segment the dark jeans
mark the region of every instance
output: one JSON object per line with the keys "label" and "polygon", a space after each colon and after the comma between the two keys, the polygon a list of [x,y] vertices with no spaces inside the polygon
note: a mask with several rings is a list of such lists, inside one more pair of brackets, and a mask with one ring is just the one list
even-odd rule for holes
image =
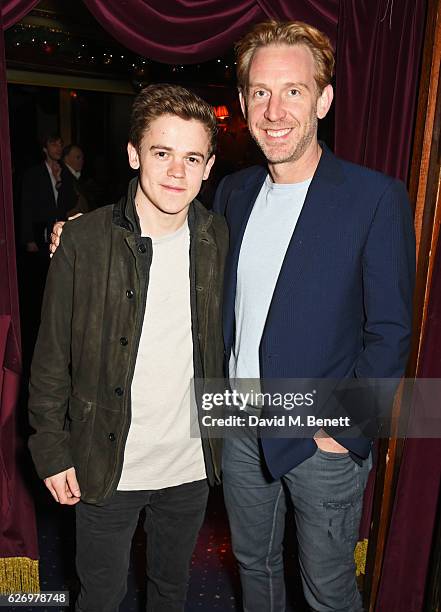
{"label": "dark jeans", "polygon": [[181,612],[184,608],[188,583],[190,561],[199,531],[203,521],[208,494],[207,480],[202,480],[155,491],[117,491],[105,505],[99,506],[79,502],[76,507],[77,553],[76,558],[77,570],[81,585],[81,589],[76,605],[76,612],[117,612],[126,591],[131,543],[138,521],[140,511],[145,508],[146,514],[144,528],[147,534],[147,612]]}
{"label": "dark jeans", "polygon": [[346,453],[328,453],[318,449],[314,455],[296,467],[279,480],[269,480],[263,468],[263,459],[255,428],[247,428],[245,437],[224,440],[223,461],[224,496],[231,528],[233,550],[239,564],[245,612],[285,612],[285,594],[282,547],[284,533],[287,493],[291,498],[294,506],[302,584],[306,600],[313,611],[321,612],[362,612],[361,600],[356,583],[354,555],[362,509],[363,494],[371,464],[370,458],[360,466]]}

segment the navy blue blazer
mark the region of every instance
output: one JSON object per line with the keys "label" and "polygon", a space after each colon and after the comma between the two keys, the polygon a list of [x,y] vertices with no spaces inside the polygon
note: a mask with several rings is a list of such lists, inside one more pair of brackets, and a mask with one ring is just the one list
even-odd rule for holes
{"label": "navy blue blazer", "polygon": [[[323,146],[323,152],[285,256],[271,302],[259,349],[261,379],[294,378],[399,378],[404,374],[410,343],[415,266],[415,247],[412,215],[406,190],[401,182],[377,172],[339,159]],[[255,166],[228,176],[221,181],[215,197],[214,210],[225,216],[230,230],[230,248],[226,264],[224,298],[224,336],[227,364],[234,343],[236,278],[239,254],[244,233],[252,208],[267,174],[266,168]],[[311,437],[301,439],[277,438],[261,438],[267,467],[275,478],[280,476],[314,454],[317,446]],[[369,455],[371,440],[360,438],[338,440],[350,451],[363,458]]]}

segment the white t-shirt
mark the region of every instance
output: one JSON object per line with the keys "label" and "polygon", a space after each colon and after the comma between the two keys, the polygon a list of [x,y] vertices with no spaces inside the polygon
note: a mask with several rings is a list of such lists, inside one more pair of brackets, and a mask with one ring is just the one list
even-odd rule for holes
{"label": "white t-shirt", "polygon": [[287,249],[301,212],[312,177],[302,182],[291,184],[273,183],[268,175],[258,195],[246,227],[239,256],[235,305],[236,336],[229,363],[230,379],[260,379],[259,348],[267,316],[276,284]]}
{"label": "white t-shirt", "polygon": [[131,422],[125,450],[122,475],[118,486],[118,490],[155,490],[204,479],[206,475],[201,440],[197,438],[190,438],[191,420],[197,421],[197,413],[190,414],[190,382],[193,376],[193,352],[190,297],[189,254],[190,239],[188,226],[186,222],[183,227],[173,234],[153,240],[153,255],[150,273],[145,314],[131,390]]}

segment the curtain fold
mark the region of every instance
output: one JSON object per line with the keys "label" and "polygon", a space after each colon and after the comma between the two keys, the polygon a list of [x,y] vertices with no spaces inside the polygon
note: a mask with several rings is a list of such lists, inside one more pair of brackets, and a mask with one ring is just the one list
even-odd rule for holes
{"label": "curtain fold", "polygon": [[224,53],[247,29],[252,23],[265,17],[255,0],[174,0],[83,0],[98,22],[121,43],[132,51],[163,63],[194,63],[206,61]]}
{"label": "curtain fold", "polygon": [[[17,404],[20,390],[21,361],[19,312],[14,236],[10,148],[5,57],[4,52],[4,42],[1,12],[0,17],[0,496],[0,593],[23,591],[28,592],[35,592],[39,590],[38,572],[38,549],[35,516],[32,498],[24,482],[21,465],[23,444],[16,433]],[[14,8],[16,16],[20,14],[18,2],[14,2]]]}
{"label": "curtain fold", "polygon": [[7,29],[23,18],[34,6],[38,4],[39,0],[1,0],[1,9],[3,20],[3,29]]}
{"label": "curtain fold", "polygon": [[424,29],[426,4],[425,0],[402,0],[395,2],[388,0],[341,0],[338,24],[335,136],[335,149],[337,154],[344,158],[381,171],[406,181],[408,175],[418,83],[418,77]]}
{"label": "curtain fold", "polygon": [[[437,506],[441,490],[441,438],[432,439],[409,439],[405,442],[391,523],[386,546],[382,572],[376,607],[377,611],[400,612],[407,610],[411,612],[423,612],[426,580],[430,559],[433,538],[437,519]],[[428,325],[422,348],[418,378],[441,378],[441,360],[440,356],[441,336],[441,243],[438,243],[427,315]]]}
{"label": "curtain fold", "polygon": [[11,315],[0,314],[0,400],[1,404],[0,419],[0,511],[1,515],[0,528],[0,593],[4,594],[14,592],[39,592],[38,551],[37,535],[33,501],[22,474],[22,462],[26,463],[25,451],[22,441],[16,435],[17,400],[20,392],[20,371],[19,348]]}
{"label": "curtain fold", "polygon": [[211,59],[225,52],[254,23],[270,18],[284,20],[293,19],[309,21],[324,30],[335,43],[338,12],[338,0],[329,0],[325,2],[318,0],[299,0],[295,2],[288,0],[83,0],[99,23],[121,43],[136,53],[149,57],[157,61],[169,63],[196,63]]}
{"label": "curtain fold", "polygon": [[305,0],[293,2],[293,0],[257,0],[257,3],[268,18],[279,20],[291,20],[293,19],[310,23],[327,34],[333,44],[336,43],[338,17],[339,9],[339,0]]}

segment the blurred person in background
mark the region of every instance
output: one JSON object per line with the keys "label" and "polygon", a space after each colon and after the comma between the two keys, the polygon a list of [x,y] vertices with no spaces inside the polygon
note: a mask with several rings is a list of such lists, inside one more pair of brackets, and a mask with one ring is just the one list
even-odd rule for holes
{"label": "blurred person in background", "polygon": [[88,212],[89,208],[82,173],[84,162],[84,153],[78,144],[69,144],[64,148],[62,158],[62,167],[61,174],[63,202],[66,210],[66,216],[70,217],[80,212]]}
{"label": "blurred person in background", "polygon": [[47,243],[50,237],[50,231],[55,221],[65,219],[65,210],[61,193],[61,174],[62,168],[60,162],[63,150],[63,140],[59,134],[51,134],[43,137],[42,142],[42,149],[44,156],[44,160],[27,171],[23,178],[21,198],[21,240],[27,252],[32,253],[41,253],[48,262]]}

